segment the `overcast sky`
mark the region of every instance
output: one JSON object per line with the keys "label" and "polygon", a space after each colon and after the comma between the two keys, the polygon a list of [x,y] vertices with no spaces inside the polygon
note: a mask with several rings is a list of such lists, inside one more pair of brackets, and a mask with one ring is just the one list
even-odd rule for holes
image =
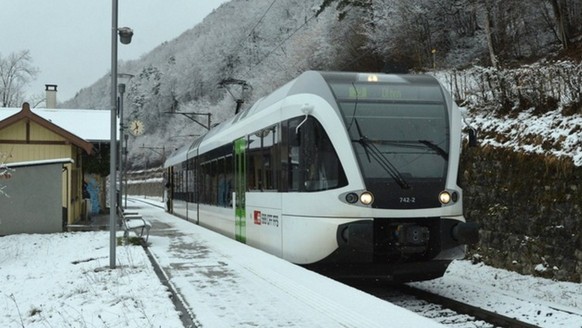
{"label": "overcast sky", "polygon": [[[0,0],[0,54],[5,57],[12,53],[24,50],[30,50],[34,66],[40,70],[36,80],[29,85],[28,94],[44,94],[44,84],[58,84],[58,102],[72,98],[79,89],[87,87],[110,71],[111,63],[111,50],[112,0]],[[118,27],[129,26],[135,31],[131,45],[118,45],[118,58],[122,60],[137,59],[163,42],[173,39],[194,26],[221,4],[230,0],[118,0],[119,4]]]}

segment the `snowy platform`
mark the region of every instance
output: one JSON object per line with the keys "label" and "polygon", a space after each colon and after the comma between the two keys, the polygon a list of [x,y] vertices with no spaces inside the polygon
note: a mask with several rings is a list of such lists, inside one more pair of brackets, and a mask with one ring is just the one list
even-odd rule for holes
{"label": "snowy platform", "polygon": [[[173,288],[178,292],[195,324],[206,327],[415,327],[441,327],[439,324],[401,308],[280,259],[168,214],[157,208],[142,203],[139,211],[152,225],[149,250],[162,268]],[[132,205],[141,204],[133,201]]]}

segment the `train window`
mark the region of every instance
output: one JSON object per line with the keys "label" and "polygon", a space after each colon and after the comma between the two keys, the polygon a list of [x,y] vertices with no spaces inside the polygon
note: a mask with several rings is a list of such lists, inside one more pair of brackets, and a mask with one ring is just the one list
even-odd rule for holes
{"label": "train window", "polygon": [[181,200],[183,199],[182,188],[182,181],[181,177],[182,175],[182,171],[180,166],[175,166],[173,172],[174,190],[174,195],[175,199]]}
{"label": "train window", "polygon": [[233,160],[232,156],[228,156],[219,158],[217,162],[217,200],[216,205],[224,207],[232,206],[233,177]]}
{"label": "train window", "polygon": [[195,198],[195,176],[194,172],[195,164],[194,159],[192,159],[188,161],[187,174],[187,180],[186,189],[185,191],[187,195],[186,197],[186,201],[190,202],[194,202]]}
{"label": "train window", "polygon": [[249,135],[247,138],[247,184],[248,190],[253,190],[268,191],[279,190],[280,183],[279,179],[280,175],[280,125],[273,125]]}
{"label": "train window", "polygon": [[347,185],[347,179],[334,148],[327,134],[320,123],[315,118],[309,117],[306,121],[304,117],[299,117],[289,121],[287,125],[287,142],[286,146],[288,153],[288,191],[303,191],[308,192],[332,189],[341,187]]}
{"label": "train window", "polygon": [[233,181],[234,175],[234,166],[232,154],[232,143],[214,150],[206,154],[202,155],[198,158],[199,163],[197,179],[199,203],[225,207],[232,206],[232,193],[234,189]]}
{"label": "train window", "polygon": [[[369,156],[370,146],[383,155],[383,159],[391,164],[401,175],[416,179],[445,179],[448,166],[449,140],[449,133],[447,110],[444,103],[389,103],[360,101],[358,102],[341,102],[340,106],[364,175],[367,179],[382,179],[388,176],[383,165]],[[361,142],[364,137],[370,145],[366,145]]]}

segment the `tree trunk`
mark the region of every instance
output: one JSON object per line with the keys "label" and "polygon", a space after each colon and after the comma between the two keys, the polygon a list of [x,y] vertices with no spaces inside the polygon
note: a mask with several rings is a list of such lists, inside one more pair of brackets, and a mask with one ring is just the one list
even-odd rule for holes
{"label": "tree trunk", "polygon": [[492,9],[492,5],[491,0],[485,0],[485,28],[487,43],[487,45],[489,52],[491,64],[495,69],[499,68],[499,63],[495,52],[493,39],[492,32],[493,34],[492,27],[492,17],[491,13]]}
{"label": "tree trunk", "polygon": [[567,2],[559,0],[548,0],[552,6],[554,13],[557,28],[558,32],[558,37],[562,45],[563,49],[568,49],[570,45],[569,32],[569,21],[567,12]]}

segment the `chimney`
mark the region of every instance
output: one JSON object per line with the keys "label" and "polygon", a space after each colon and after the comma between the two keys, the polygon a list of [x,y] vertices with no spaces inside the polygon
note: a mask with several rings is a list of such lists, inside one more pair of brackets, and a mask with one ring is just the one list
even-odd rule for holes
{"label": "chimney", "polygon": [[46,108],[49,109],[56,109],[57,107],[57,85],[55,84],[45,84],[46,98]]}

